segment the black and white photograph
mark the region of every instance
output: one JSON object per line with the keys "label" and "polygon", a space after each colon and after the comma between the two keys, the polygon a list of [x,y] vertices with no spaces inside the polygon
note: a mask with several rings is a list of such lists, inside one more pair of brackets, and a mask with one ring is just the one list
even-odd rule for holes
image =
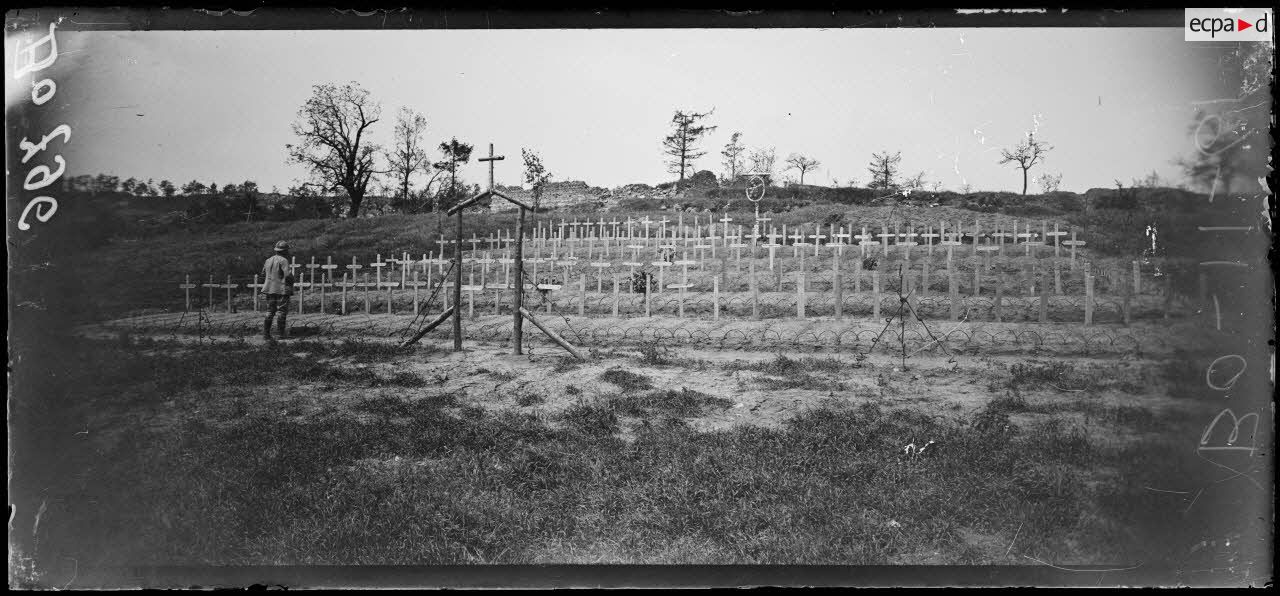
{"label": "black and white photograph", "polygon": [[10,8],[5,23],[9,589],[264,588],[686,588],[780,586],[975,587],[1264,587],[1272,584],[1274,524],[1274,12],[1271,8],[571,11],[267,8],[241,11],[162,8]]}

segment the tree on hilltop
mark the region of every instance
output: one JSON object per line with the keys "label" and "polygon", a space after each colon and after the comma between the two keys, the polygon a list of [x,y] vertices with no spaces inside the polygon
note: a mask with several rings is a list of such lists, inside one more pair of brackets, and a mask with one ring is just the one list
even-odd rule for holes
{"label": "tree on hilltop", "polygon": [[402,107],[397,114],[394,132],[394,144],[392,150],[388,152],[387,157],[390,168],[398,183],[397,198],[403,202],[410,198],[411,178],[416,173],[430,171],[432,165],[428,160],[427,153],[422,144],[422,137],[426,130],[427,122],[424,116],[407,107]]}
{"label": "tree on hilltop", "polygon": [[530,186],[534,209],[540,206],[540,201],[544,188],[553,175],[547,171],[540,158],[536,152],[521,148],[522,156],[525,168],[524,173],[524,182]]}
{"label": "tree on hilltop", "polygon": [[742,132],[734,132],[731,137],[730,142],[726,144],[721,154],[725,159],[724,164],[729,175],[729,182],[735,181],[743,165],[742,155],[746,150],[745,146],[740,143]]}
{"label": "tree on hilltop", "polygon": [[298,120],[292,124],[293,131],[300,139],[300,143],[286,145],[290,162],[305,165],[324,188],[330,191],[344,190],[350,201],[348,217],[357,217],[371,180],[376,173],[374,159],[380,148],[368,140],[369,129],[380,118],[380,107],[358,83],[353,82],[343,85],[329,84],[315,85],[311,96],[297,112]]}
{"label": "tree on hilltop", "polygon": [[692,167],[692,162],[705,155],[705,151],[698,150],[698,144],[704,136],[718,127],[698,123],[713,113],[715,109],[706,113],[684,112],[677,109],[671,121],[673,132],[663,140],[664,152],[670,158],[667,163],[669,172],[679,176],[677,188],[683,186],[686,171]]}
{"label": "tree on hilltop", "polygon": [[873,177],[867,188],[889,190],[897,187],[896,179],[901,158],[900,151],[891,155],[886,149],[880,153],[873,153],[873,158],[867,169]]}
{"label": "tree on hilltop", "polygon": [[440,143],[437,150],[441,153],[442,159],[432,165],[437,169],[448,173],[449,188],[442,188],[438,194],[435,209],[443,212],[457,203],[460,192],[465,192],[465,187],[460,191],[457,182],[457,169],[461,165],[469,162],[473,149],[472,145],[460,142],[455,137],[448,141]]}
{"label": "tree on hilltop", "polygon": [[1027,133],[1025,140],[1017,145],[1013,150],[1003,149],[1000,164],[1013,163],[1022,170],[1023,178],[1022,195],[1026,195],[1028,183],[1028,171],[1036,164],[1042,162],[1044,157],[1054,147],[1034,138],[1034,133]]}
{"label": "tree on hilltop", "polygon": [[793,153],[786,158],[787,170],[794,169],[799,170],[799,184],[803,186],[805,173],[812,170],[821,165],[819,161],[796,153]]}

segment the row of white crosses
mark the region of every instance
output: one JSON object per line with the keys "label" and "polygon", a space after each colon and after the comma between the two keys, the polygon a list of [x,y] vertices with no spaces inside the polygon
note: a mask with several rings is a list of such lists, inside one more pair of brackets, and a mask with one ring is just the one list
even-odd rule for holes
{"label": "row of white crosses", "polygon": [[[425,255],[420,260],[411,260],[406,253],[403,259],[384,259],[380,257],[367,266],[375,269],[376,281],[368,282],[368,272],[364,273],[365,283],[355,282],[364,266],[353,259],[341,283],[333,282],[333,271],[339,267],[329,258],[323,265],[313,261],[307,264],[291,263],[292,272],[304,267],[309,271],[308,281],[298,282],[299,313],[303,312],[304,293],[308,290],[320,292],[321,313],[326,310],[325,291],[331,287],[340,287],[342,314],[346,313],[346,291],[352,288],[364,288],[365,311],[369,312],[370,290],[387,289],[388,314],[392,313],[392,290],[397,287],[414,288],[414,314],[419,313],[419,288],[432,285],[436,268],[450,261]],[[484,258],[463,260],[472,269],[467,282],[461,289],[468,293],[469,315],[475,318],[475,293],[487,290],[505,290],[511,287],[511,270],[505,266],[501,284],[489,279],[488,265],[495,263],[511,263],[511,258],[491,259],[486,252]],[[679,316],[683,318],[687,291],[693,287],[689,280],[689,268],[700,264],[684,253],[680,261],[654,261],[653,265],[681,267],[680,283],[666,284],[659,280],[659,287],[679,291]],[[185,283],[178,286],[186,291],[187,306],[190,310],[190,290],[203,286],[209,290],[209,303],[212,307],[215,290],[225,289],[228,313],[233,309],[232,291],[239,286],[228,277],[226,283],[215,283],[211,275],[208,284],[192,284],[188,275]],[[1030,295],[1040,297],[1040,320],[1047,323],[1047,281],[1034,281],[1028,268],[1024,273],[1031,288]],[[841,316],[843,289],[840,259],[832,259],[837,319]],[[797,316],[804,319],[807,290],[804,270],[797,272]],[[1092,271],[1088,271],[1085,281],[1085,323],[1091,324],[1094,304]],[[749,281],[753,317],[759,316],[758,287],[755,277],[755,263],[751,262]],[[959,297],[954,270],[948,265],[949,293],[952,297],[952,319],[956,320]],[[873,295],[873,317],[878,317],[880,302],[880,271],[870,271]],[[930,277],[929,261],[924,261],[919,273],[922,284],[917,297],[927,297]],[[1003,283],[996,282],[994,318],[1000,323]],[[713,317],[719,318],[720,296],[719,279],[713,279]],[[861,260],[855,260],[854,291],[861,294],[863,274]],[[579,315],[585,317],[586,277],[584,273],[578,286],[580,294]],[[981,268],[974,268],[973,293],[975,297],[982,291]],[[619,281],[616,273],[613,277],[614,317],[618,314]],[[400,281],[395,281],[395,268],[389,272],[387,281],[382,281],[382,267],[393,267],[400,264]],[[1054,261],[1054,294],[1063,294],[1056,260]],[[1135,260],[1133,274],[1133,293],[1138,294],[1140,281],[1138,264]],[[561,290],[563,284],[539,284],[536,289],[547,291]],[[906,292],[911,293],[917,273],[913,272],[906,278]],[[1129,294],[1125,295],[1123,312],[1126,324],[1129,320]],[[494,311],[499,314],[501,292],[494,292]],[[648,292],[643,300],[645,316],[651,316]],[[601,294],[603,275],[598,275],[596,291]],[[537,261],[533,261],[531,273],[537,279]],[[474,279],[477,264],[481,270],[479,283]],[[448,310],[448,292],[444,292],[445,302],[442,311]],[[253,309],[258,310],[258,297],[255,291]],[[597,262],[602,270],[612,264],[605,262]],[[256,282],[245,286],[256,289],[262,286]],[[569,263],[564,263],[567,280]],[[316,282],[316,269],[322,270]],[[419,279],[425,273],[426,281]]]}
{"label": "row of white crosses", "polygon": [[[864,226],[858,235],[855,230],[829,225],[825,234],[821,226],[793,228],[783,225],[780,234],[777,228],[771,227],[768,233],[760,233],[759,219],[753,233],[745,234],[741,225],[731,227],[732,218],[725,216],[718,220],[708,217],[705,224],[696,215],[692,226],[686,226],[681,213],[678,220],[628,219],[624,221],[568,222],[538,224],[530,242],[538,257],[549,252],[551,260],[576,259],[585,246],[585,258],[611,259],[616,254],[648,248],[651,244],[670,251],[678,248],[693,249],[698,261],[717,258],[717,250],[735,249],[735,256],[740,256],[741,249],[762,246],[768,249],[771,271],[778,249],[791,245],[793,259],[811,246],[816,257],[823,246],[842,255],[845,247],[856,243],[862,256],[877,252],[886,254],[900,246],[908,256],[912,247],[924,245],[931,255],[935,246],[946,247],[949,259],[964,237],[970,239],[973,253],[992,251],[1003,255],[1008,243],[1010,251],[1020,247],[1024,256],[1032,256],[1032,249],[1052,245],[1056,259],[1064,246],[1069,249],[1071,265],[1074,271],[1077,248],[1085,245],[1072,229],[1070,241],[1061,239],[1068,234],[1055,223],[1051,233],[1043,220],[1039,232],[1033,232],[1028,222],[1020,232],[1016,224],[1010,231],[999,227],[984,236],[977,221],[967,233],[959,222],[949,227],[948,222],[941,221],[936,231],[930,224],[925,232],[903,231],[896,224],[891,234],[887,225],[881,225],[877,235]],[[487,242],[492,246],[511,242],[509,233],[505,238],[500,234],[484,239],[473,237],[473,251],[478,243]],[[668,232],[667,227],[671,222],[677,224]]]}

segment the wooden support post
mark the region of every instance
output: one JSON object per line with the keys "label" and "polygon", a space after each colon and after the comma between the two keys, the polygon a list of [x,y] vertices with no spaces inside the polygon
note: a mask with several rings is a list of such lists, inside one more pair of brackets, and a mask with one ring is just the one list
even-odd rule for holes
{"label": "wooden support post", "polygon": [[349,273],[344,272],[341,288],[341,314],[344,315],[347,313],[347,295],[348,279]]}
{"label": "wooden support post", "polygon": [[[650,302],[652,278],[648,276],[645,276],[644,281],[645,281],[644,302],[644,310],[646,318],[651,316],[651,300]],[[683,289],[681,292],[681,299],[680,303],[681,309],[681,317],[683,314]]]}
{"label": "wooden support post", "polygon": [[719,319],[720,305],[719,296],[720,288],[719,279],[713,277],[713,319]]}
{"label": "wooden support post", "polygon": [[580,360],[586,360],[585,356],[573,346],[537,319],[533,314],[526,310],[521,309],[521,315],[532,323],[558,345]]}
{"label": "wooden support post", "polygon": [[956,283],[954,267],[948,266],[947,270],[948,276],[948,289],[950,308],[950,320],[957,321],[959,317],[959,295]]}
{"label": "wooden support post", "polygon": [[996,288],[996,293],[994,307],[994,314],[995,322],[999,323],[1003,322],[1002,312],[1003,302],[1003,284],[997,281]]}
{"label": "wooden support post", "polygon": [[412,276],[413,286],[413,312],[415,316],[419,314],[419,288],[418,271],[415,269]]}
{"label": "wooden support post", "polygon": [[1048,323],[1048,292],[1045,285],[1043,276],[1039,276],[1039,281],[1041,288],[1039,296],[1039,323]]}
{"label": "wooden support post", "polygon": [[758,282],[755,271],[755,260],[749,261],[749,284],[751,296],[752,318],[756,320],[760,319],[759,306],[759,301]]}
{"label": "wooden support post", "polygon": [[586,273],[580,274],[579,293],[579,316],[584,318],[587,298],[586,293]]}
{"label": "wooden support post", "polygon": [[[454,286],[454,298],[453,303],[456,308],[460,308],[461,304],[462,277],[463,261],[462,215],[463,209],[457,210],[456,231],[455,265]],[[453,316],[453,336],[454,351],[462,351],[462,339],[461,316]]]}
{"label": "wooden support post", "polygon": [[1133,292],[1133,296],[1138,296],[1141,290],[1140,261],[1134,260],[1132,264]]}
{"label": "wooden support post", "polygon": [[1090,271],[1086,271],[1085,276],[1085,311],[1084,324],[1087,326],[1093,324],[1094,296],[1094,277]]}
{"label": "wooden support post", "polygon": [[[258,275],[255,273],[253,284],[253,308],[254,312],[258,312],[259,297],[258,299],[260,286],[259,285]],[[187,309],[189,310],[190,303],[189,292],[188,290],[187,303]],[[187,277],[189,285],[189,274]]]}
{"label": "wooden support post", "polygon": [[514,246],[515,279],[512,285],[513,291],[513,332],[512,336],[513,346],[513,354],[522,355],[522,322],[524,279],[522,274],[523,266],[523,253],[525,218],[525,209],[517,206],[517,228]]}
{"label": "wooden support post", "polygon": [[881,301],[880,290],[879,269],[873,269],[872,272],[873,298],[872,303],[873,313],[873,321],[878,321],[880,317],[880,303]]}
{"label": "wooden support post", "polygon": [[976,297],[980,296],[982,282],[981,273],[982,266],[975,262],[972,295]]}
{"label": "wooden support post", "polygon": [[612,274],[613,289],[612,316],[616,319],[619,315],[619,301],[620,295],[619,280],[619,276],[616,272]]}
{"label": "wooden support post", "polygon": [[834,310],[834,315],[837,320],[842,319],[843,311],[843,285],[840,264],[840,260],[837,255],[833,255],[833,288]]}
{"label": "wooden support post", "polygon": [[854,290],[855,296],[860,295],[861,291],[861,280],[863,263],[861,258],[857,258],[854,263]]}
{"label": "wooden support post", "polygon": [[927,256],[922,262],[922,278],[921,297],[928,297],[930,290],[930,271],[931,259]]}
{"label": "wooden support post", "polygon": [[364,303],[364,310],[365,314],[371,314],[371,304],[369,292],[370,285],[369,278],[367,271],[364,275],[363,291]]}
{"label": "wooden support post", "polygon": [[454,314],[454,307],[450,307],[440,314],[436,319],[416,333],[413,337],[404,342],[400,347],[405,347],[416,342],[429,332],[437,327]]}
{"label": "wooden support post", "polygon": [[1054,286],[1054,295],[1062,295],[1061,274],[1060,260],[1055,259],[1053,262]]}
{"label": "wooden support post", "polygon": [[1133,296],[1126,288],[1123,292],[1121,312],[1124,326],[1128,327],[1131,323],[1131,308],[1132,306],[1131,301]]}
{"label": "wooden support post", "polygon": [[802,319],[805,318],[805,288],[806,280],[804,271],[802,270],[796,272],[797,278],[796,288],[797,290],[797,317]]}

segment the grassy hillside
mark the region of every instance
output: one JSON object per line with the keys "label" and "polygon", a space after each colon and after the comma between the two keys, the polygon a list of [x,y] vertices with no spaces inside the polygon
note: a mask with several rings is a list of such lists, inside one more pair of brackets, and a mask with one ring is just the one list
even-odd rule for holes
{"label": "grassy hillside", "polygon": [[[89,320],[139,309],[172,308],[179,293],[176,287],[189,273],[196,282],[255,273],[276,239],[290,240],[300,261],[331,256],[340,264],[409,252],[414,258],[438,249],[441,232],[454,236],[454,222],[437,214],[395,215],[355,219],[307,219],[210,224],[184,215],[193,211],[210,212],[198,199],[87,197],[67,203],[45,229],[10,244],[10,306],[57,313],[58,320]],[[881,198],[871,190],[796,187],[772,190],[761,206],[773,226],[828,225],[873,228],[880,222],[916,229],[959,221],[968,226],[981,219],[984,229],[1015,224],[1076,226],[1094,258],[1160,256],[1187,258],[1222,250],[1258,255],[1267,247],[1210,246],[1195,231],[1195,225],[1238,222],[1250,211],[1245,199],[1219,197],[1213,205],[1203,196],[1172,189],[1093,190],[1083,195],[1068,193],[1024,197],[1008,193],[914,193],[904,198]],[[530,226],[568,220],[625,221],[628,217],[706,222],[712,215],[718,222],[727,207],[734,224],[752,225],[754,207],[735,188],[710,188],[668,198],[626,199],[603,212],[574,209],[534,214]],[[468,212],[463,221],[463,237],[484,236],[496,229],[513,229],[515,213]],[[1150,225],[1159,231],[1157,251],[1151,251]]]}

